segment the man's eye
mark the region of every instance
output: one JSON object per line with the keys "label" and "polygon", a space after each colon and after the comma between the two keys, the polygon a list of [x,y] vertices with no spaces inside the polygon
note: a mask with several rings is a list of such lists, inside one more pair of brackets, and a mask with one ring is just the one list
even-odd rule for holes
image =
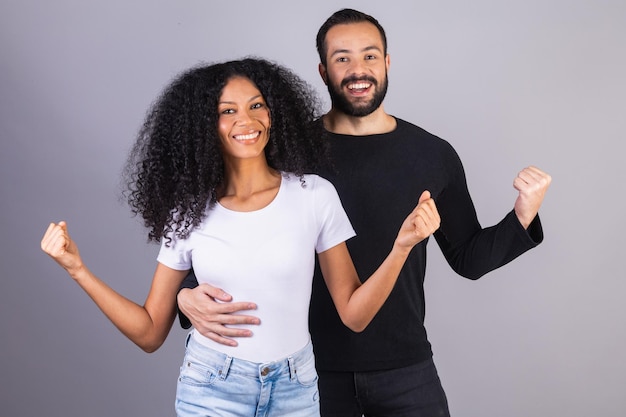
{"label": "man's eye", "polygon": [[349,60],[345,57],[339,57],[337,60],[337,62],[346,62]]}
{"label": "man's eye", "polygon": [[374,55],[368,55],[364,58],[367,60],[371,60],[376,59],[376,56]]}

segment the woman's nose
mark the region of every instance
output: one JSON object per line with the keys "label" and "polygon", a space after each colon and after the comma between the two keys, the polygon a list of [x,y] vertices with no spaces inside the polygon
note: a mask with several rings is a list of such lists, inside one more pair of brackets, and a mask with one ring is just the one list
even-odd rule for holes
{"label": "woman's nose", "polygon": [[241,126],[244,126],[248,124],[253,120],[249,113],[246,111],[240,111],[237,118],[236,123]]}

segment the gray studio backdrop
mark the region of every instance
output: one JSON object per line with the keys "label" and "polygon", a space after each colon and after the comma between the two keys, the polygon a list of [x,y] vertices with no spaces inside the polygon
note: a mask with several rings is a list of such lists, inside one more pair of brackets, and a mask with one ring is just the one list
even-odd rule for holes
{"label": "gray studio backdrop", "polygon": [[119,292],[143,303],[156,263],[157,245],[146,245],[146,232],[118,197],[120,169],[149,104],[173,75],[199,62],[260,55],[289,66],[315,86],[325,99],[326,91],[318,76],[314,36],[325,18],[340,7],[352,6],[375,15],[388,31],[391,66],[387,110],[449,140],[461,155],[481,223],[491,225],[511,209],[516,195],[511,182],[521,168],[534,163],[552,174],[554,180],[541,212],[546,236],[543,245],[475,283],[456,276],[447,266],[432,241],[426,286],[427,326],[454,417],[626,416],[626,314],[624,270],[624,143],[626,127],[626,3],[622,0],[474,0],[378,2],[321,0],[305,3],[273,0],[224,2],[206,0],[156,1],[1,0],[0,7],[0,228],[2,232],[0,298],[0,415],[14,417],[172,416],[176,381],[185,333],[176,325],[163,348],[148,356],[121,335],[67,276],[38,247],[48,222],[66,219],[88,265]]}

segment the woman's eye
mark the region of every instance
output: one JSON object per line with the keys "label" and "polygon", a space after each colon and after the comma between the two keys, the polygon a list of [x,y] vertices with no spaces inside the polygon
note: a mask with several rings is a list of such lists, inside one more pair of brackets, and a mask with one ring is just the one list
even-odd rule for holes
{"label": "woman's eye", "polygon": [[221,114],[233,114],[235,112],[234,109],[225,109],[221,111]]}
{"label": "woman's eye", "polygon": [[259,109],[264,107],[263,103],[256,103],[251,106],[252,109]]}

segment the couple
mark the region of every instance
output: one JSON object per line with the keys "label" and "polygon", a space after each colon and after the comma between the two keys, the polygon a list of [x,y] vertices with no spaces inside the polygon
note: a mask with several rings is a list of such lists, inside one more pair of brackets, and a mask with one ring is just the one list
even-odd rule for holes
{"label": "couple", "polygon": [[[320,72],[331,92],[332,110],[316,122],[308,88],[287,70],[261,60],[247,60],[193,69],[173,82],[150,113],[129,161],[132,175],[129,200],[135,212],[142,214],[152,239],[163,241],[152,286],[144,307],[133,303],[114,292],[85,268],[64,223],[50,225],[41,247],[68,271],[123,333],[148,352],[158,348],[171,328],[176,312],[175,294],[192,264],[200,281],[213,284],[179,292],[179,305],[198,327],[189,337],[177,395],[177,410],[180,415],[226,415],[225,407],[233,415],[318,415],[317,378],[306,324],[315,250],[319,261],[313,284],[309,327],[315,348],[323,415],[448,415],[446,402],[433,362],[424,327],[423,283],[427,237],[432,233],[455,271],[474,279],[508,262],[543,239],[537,213],[551,177],[534,167],[523,169],[513,183],[520,192],[513,209],[497,226],[481,229],[466,187],[462,166],[450,144],[384,112],[383,106],[389,63],[383,29],[374,18],[353,10],[341,10],[330,17],[317,34]],[[255,301],[262,324],[256,327],[254,318],[231,314],[251,307],[245,300]],[[237,347],[230,338],[249,335],[249,330],[219,324],[249,323],[255,328],[253,337],[239,337]],[[213,302],[209,297],[231,300],[214,287],[222,287],[239,302]],[[326,146],[331,165],[323,166],[318,159]],[[359,235],[345,243],[353,234],[351,224]],[[362,286],[357,276],[369,277]]]}

